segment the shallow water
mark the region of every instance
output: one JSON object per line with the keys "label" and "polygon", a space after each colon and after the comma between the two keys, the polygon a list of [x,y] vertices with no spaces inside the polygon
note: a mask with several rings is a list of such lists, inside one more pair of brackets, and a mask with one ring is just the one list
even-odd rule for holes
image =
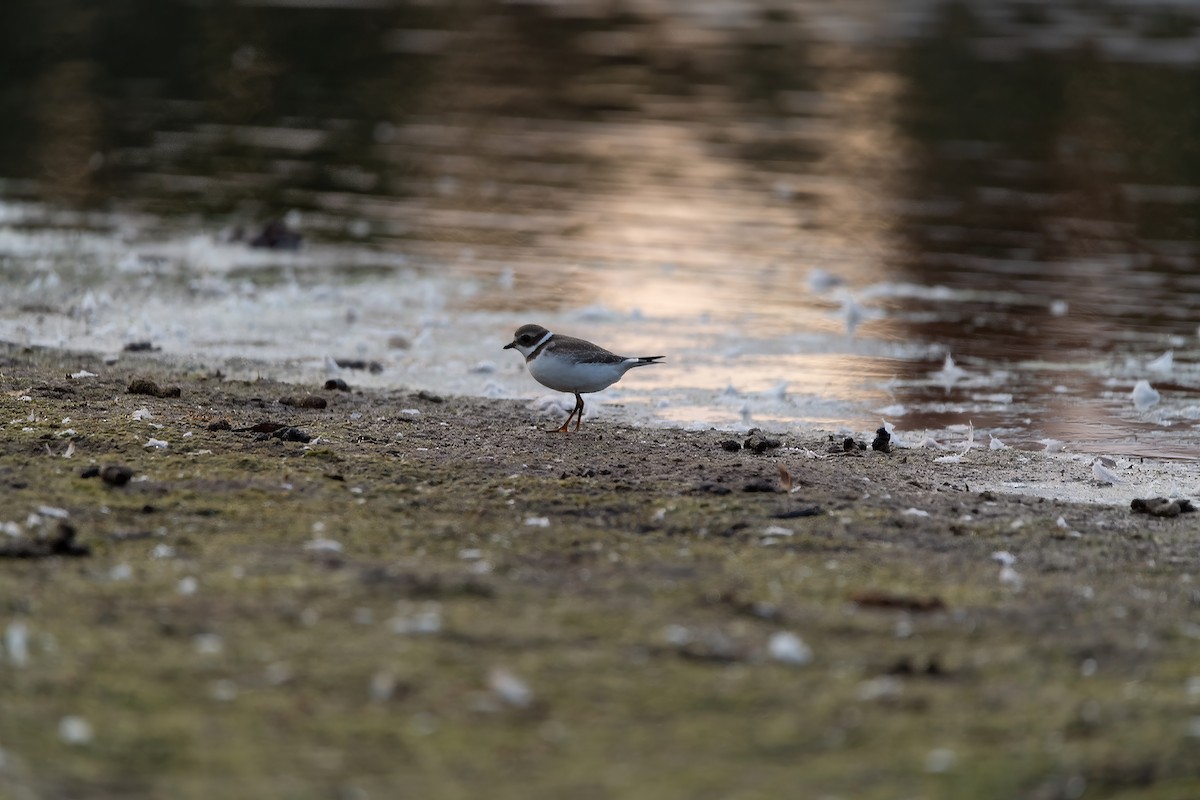
{"label": "shallow water", "polygon": [[[1200,76],[1200,9],[1113,3],[1091,10],[1066,4],[904,2],[762,6],[736,2],[488,4],[265,3],[204,9],[176,3],[66,4],[52,13],[32,0],[14,0],[0,14],[0,338],[117,353],[129,342],[150,341],[168,357],[231,375],[323,380],[329,357],[378,360],[384,371],[349,375],[350,382],[535,399],[546,396],[504,345],[517,325],[533,321],[634,355],[667,355],[663,366],[638,371],[590,402],[591,413],[684,425],[819,427],[869,433],[887,419],[906,442],[962,440],[966,425],[1020,447],[1059,438],[1078,451],[1180,458],[1200,457],[1200,346],[1195,333],[1200,314],[1200,115],[1193,101]],[[305,240],[297,252],[248,246],[269,219],[285,219]],[[1137,409],[1130,392],[1144,378],[1162,394],[1154,407]]]}

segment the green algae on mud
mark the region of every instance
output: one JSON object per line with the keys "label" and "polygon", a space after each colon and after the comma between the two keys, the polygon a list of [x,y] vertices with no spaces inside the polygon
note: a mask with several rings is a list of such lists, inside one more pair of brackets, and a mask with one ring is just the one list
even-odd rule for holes
{"label": "green algae on mud", "polygon": [[[1193,580],[1200,568],[1196,515],[1156,520],[1129,511],[970,491],[982,474],[1021,474],[1027,454],[973,451],[962,465],[936,464],[924,450],[816,458],[824,438],[792,439],[763,455],[722,449],[728,433],[637,429],[599,421],[563,437],[516,402],[422,396],[414,392],[331,392],[270,382],[226,382],[133,354],[108,367],[96,357],[11,348],[0,356],[0,477],[6,498],[0,516],[29,538],[40,530],[28,517],[64,510],[90,557],[0,561],[6,644],[0,663],[0,795],[16,797],[725,797],[836,796],[861,798],[1200,797],[1200,623]],[[799,666],[771,658],[769,642],[787,630],[811,647],[812,662]],[[871,592],[940,601],[923,612],[853,602]],[[87,466],[127,464],[136,476],[122,487],[79,476]],[[297,427],[315,438],[305,445],[244,429],[266,421]],[[178,398],[127,394],[134,377],[182,388]],[[92,736],[72,743],[60,738],[59,723],[71,715],[86,720]],[[281,405],[279,398],[311,391],[329,400],[324,410]],[[795,477],[794,493],[744,490],[777,486],[779,462]],[[1016,578],[1000,581],[999,550],[1016,554]],[[786,518],[797,507],[817,507],[819,515]],[[497,673],[529,691],[507,692]]]}

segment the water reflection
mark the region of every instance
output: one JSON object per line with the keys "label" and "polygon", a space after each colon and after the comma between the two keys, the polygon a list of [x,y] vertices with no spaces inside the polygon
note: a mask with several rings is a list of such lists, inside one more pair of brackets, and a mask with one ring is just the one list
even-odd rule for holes
{"label": "water reflection", "polygon": [[[673,419],[807,421],[874,427],[882,410],[912,430],[974,421],[1031,441],[1046,435],[1109,447],[1158,431],[1152,448],[1191,449],[1200,197],[1200,114],[1190,101],[1200,76],[1200,10],[1117,5],[1091,10],[1072,4],[922,2],[815,5],[425,2],[182,3],[9,0],[0,10],[0,213],[9,231],[1,312],[28,338],[54,338],[21,315],[33,306],[79,308],[85,292],[105,285],[116,316],[120,299],[153,291],[164,304],[242,293],[190,274],[239,270],[266,282],[270,260],[191,246],[155,250],[155,243],[261,224],[298,211],[309,255],[282,263],[280,277],[312,309],[332,290],[361,303],[358,347],[397,329],[440,338],[449,320],[472,335],[498,335],[531,318],[604,328],[615,346],[651,337],[680,355],[681,366],[628,391],[627,400],[671,397],[657,415]],[[1135,415],[1125,396],[1147,361],[1169,348],[1178,354],[1162,410]],[[90,227],[125,256],[98,249],[89,260],[15,234],[61,235]],[[149,255],[175,265],[179,282],[148,287],[114,266]],[[271,358],[301,346],[282,319],[244,341],[276,340]],[[970,376],[948,391],[929,378],[950,351]],[[438,359],[470,364],[486,356],[438,338]],[[842,279],[843,286],[819,292],[808,279],[815,268]],[[320,286],[374,281],[374,296]],[[78,343],[66,322],[53,337]],[[416,370],[418,352],[396,360]]]}

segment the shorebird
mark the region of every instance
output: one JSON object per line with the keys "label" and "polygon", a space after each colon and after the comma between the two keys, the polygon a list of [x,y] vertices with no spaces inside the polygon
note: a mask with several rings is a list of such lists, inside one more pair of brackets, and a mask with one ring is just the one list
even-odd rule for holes
{"label": "shorebird", "polygon": [[579,431],[584,407],[582,394],[601,391],[616,382],[629,370],[635,367],[656,363],[665,356],[631,357],[617,355],[589,341],[555,334],[540,325],[526,324],[516,330],[513,340],[502,349],[516,349],[524,356],[530,373],[535,380],[553,390],[575,394],[576,404],[558,432],[567,432],[572,418],[576,420],[574,430]]}

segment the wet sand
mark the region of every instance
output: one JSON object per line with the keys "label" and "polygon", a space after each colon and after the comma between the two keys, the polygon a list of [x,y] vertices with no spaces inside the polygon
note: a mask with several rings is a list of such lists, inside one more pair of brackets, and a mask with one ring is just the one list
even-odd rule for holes
{"label": "wet sand", "polygon": [[[5,426],[0,455],[9,545],[54,539],[68,525],[84,555],[26,553],[0,561],[0,591],[8,600],[0,788],[14,796],[229,796],[468,796],[695,797],[714,796],[997,797],[1113,796],[1136,785],[1146,798],[1200,793],[1200,629],[1195,620],[1193,578],[1200,569],[1196,513],[1160,519],[1117,505],[1082,504],[996,491],[997,486],[1087,482],[1090,465],[1021,451],[973,449],[957,464],[933,450],[827,452],[841,437],[634,428],[601,418],[568,435],[521,402],[354,388],[354,370],[341,373],[350,391],[241,380],[162,365],[152,354],[127,354],[110,366],[96,356],[7,348],[0,357],[0,398]],[[131,480],[119,482],[85,474],[111,464],[129,467]],[[154,382],[161,392],[129,394],[135,380]]]}

